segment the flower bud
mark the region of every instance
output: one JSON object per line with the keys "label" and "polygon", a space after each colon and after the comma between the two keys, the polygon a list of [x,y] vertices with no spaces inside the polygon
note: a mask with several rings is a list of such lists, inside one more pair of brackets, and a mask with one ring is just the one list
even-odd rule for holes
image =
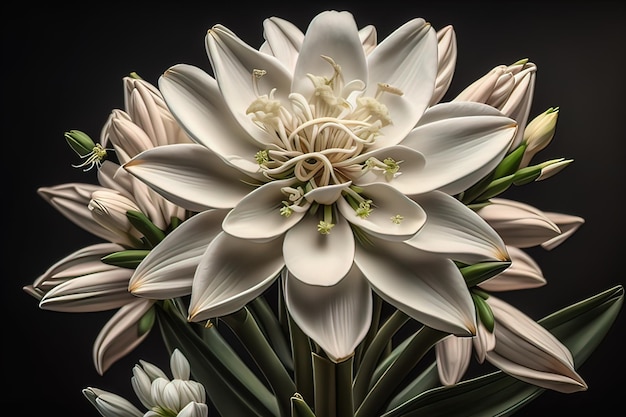
{"label": "flower bud", "polygon": [[107,151],[112,150],[104,148],[101,144],[97,144],[84,132],[77,130],[72,130],[65,133],[64,136],[69,146],[84,160],[81,164],[73,165],[73,167],[78,168],[85,167],[84,171],[88,171],[95,167],[99,168],[101,166],[102,162],[107,156]]}
{"label": "flower bud", "polygon": [[519,167],[526,167],[535,154],[546,147],[550,143],[554,136],[557,122],[559,109],[558,108],[550,108],[527,124],[523,134],[523,142],[527,145],[521,162]]}
{"label": "flower bud", "polygon": [[114,191],[110,190],[100,190],[94,192],[88,206],[95,221],[104,227],[115,233],[118,238],[116,242],[125,246],[132,247],[141,247],[141,234],[133,226],[129,220],[126,213],[129,211],[140,211],[133,201]]}
{"label": "flower bud", "polygon": [[542,243],[541,245],[544,249],[549,250],[553,249],[559,245],[577,231],[579,227],[585,223],[585,219],[577,216],[551,212],[545,212],[544,214],[558,226],[561,231],[560,235]]}
{"label": "flower bud", "polygon": [[434,90],[430,105],[433,105],[439,102],[447,92],[453,77],[456,64],[457,52],[456,36],[452,26],[448,25],[437,32],[438,48],[438,71]]}

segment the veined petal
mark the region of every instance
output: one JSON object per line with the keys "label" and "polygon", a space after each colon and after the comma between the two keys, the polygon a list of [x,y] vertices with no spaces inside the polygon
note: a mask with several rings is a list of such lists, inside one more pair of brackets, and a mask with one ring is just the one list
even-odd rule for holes
{"label": "veined petal", "polygon": [[440,103],[428,109],[418,124],[401,143],[422,153],[427,160],[415,194],[439,189],[453,195],[463,191],[493,170],[507,152],[517,129],[515,121],[499,113],[494,109],[484,104],[464,102]]}
{"label": "veined petal", "polygon": [[104,227],[94,220],[88,206],[92,193],[99,190],[105,190],[105,188],[98,185],[78,183],[67,183],[49,187],[40,187],[37,191],[39,195],[64,216],[76,225],[88,232],[109,242],[115,241],[120,238],[117,234]]}
{"label": "veined petal", "polygon": [[437,368],[440,381],[444,385],[450,386],[455,384],[460,381],[465,374],[469,366],[472,355],[472,337],[458,337],[453,335],[449,335],[438,342],[435,346]]}
{"label": "veined petal", "polygon": [[416,235],[409,239],[406,243],[421,250],[445,255],[455,260],[471,264],[487,260],[506,261],[510,259],[505,245],[502,239],[490,225],[472,210],[453,197],[438,191],[412,197],[426,212],[427,220],[425,224]]}
{"label": "veined petal", "polygon": [[136,298],[131,302],[120,308],[105,325],[100,332],[97,337],[94,344],[92,353],[95,366],[98,373],[102,375],[109,369],[112,364],[125,356],[134,349],[147,337],[150,329],[141,329],[139,324],[142,319],[154,305],[154,300]]}
{"label": "veined petal", "polygon": [[[208,31],[205,39],[206,49],[222,96],[233,116],[244,130],[259,143],[271,144],[275,141],[266,131],[259,128],[246,113],[249,106],[260,94],[268,94],[275,88],[274,97],[286,104],[290,91],[292,75],[282,63],[275,57],[258,51],[246,44],[232,32],[221,25],[216,25]],[[256,70],[266,71],[261,78],[254,75]],[[254,153],[249,153],[250,158],[254,158]],[[237,154],[242,157],[247,155]]]}
{"label": "veined petal", "polygon": [[477,213],[491,225],[498,233],[507,245],[522,248],[526,248],[536,246],[542,243],[559,236],[561,232],[557,225],[550,220],[545,214],[536,208],[527,204],[517,201],[499,198],[492,198],[489,204],[477,210]]}
{"label": "veined petal", "polygon": [[[254,158],[255,153],[259,150],[259,145],[241,127],[230,112],[226,104],[215,79],[199,68],[184,64],[177,64],[168,69],[159,79],[159,87],[173,115],[195,141],[205,146],[225,161],[254,178],[260,179],[259,168]],[[241,140],[232,140],[236,138]]]}
{"label": "veined petal", "polygon": [[301,220],[307,210],[294,211],[288,216],[281,215],[280,209],[287,198],[280,189],[291,186],[294,181],[290,180],[272,181],[254,190],[241,200],[228,214],[224,220],[223,229],[226,233],[239,238],[253,240],[261,242],[272,239],[283,234]]}
{"label": "veined petal", "polygon": [[233,313],[242,308],[249,302],[262,293],[271,285],[284,265],[282,253],[283,239],[276,239],[263,243],[255,243],[251,241],[237,238],[221,232],[209,245],[199,264],[194,277],[188,317],[189,321],[201,321]]}
{"label": "veined petal", "polygon": [[452,25],[448,25],[437,31],[438,51],[438,69],[434,92],[430,104],[431,105],[437,104],[444,96],[448,90],[452,80],[456,66],[457,54],[456,34]]}
{"label": "veined petal", "polygon": [[207,417],[209,412],[208,405],[204,403],[190,402],[186,405],[178,412],[177,417]]}
{"label": "veined petal", "polygon": [[371,324],[372,310],[372,296],[370,287],[358,268],[353,267],[348,274],[335,285],[327,286],[309,285],[287,273],[284,274],[284,291],[286,305],[296,324],[323,349],[333,361],[340,362],[353,354],[356,348],[366,335]]}
{"label": "veined petal", "polygon": [[301,48],[304,39],[304,35],[300,29],[289,21],[276,17],[271,17],[263,21],[263,35],[266,41],[260,50],[268,53],[277,58],[286,68],[292,72],[294,71],[299,52]]}
{"label": "veined petal", "polygon": [[106,127],[108,136],[113,144],[119,161],[123,164],[139,153],[147,149],[153,148],[154,145],[151,139],[142,128],[133,122],[128,114],[121,110],[115,108],[112,112]]}
{"label": "veined petal", "polygon": [[541,247],[547,250],[551,250],[558,246],[577,231],[579,227],[583,225],[585,222],[584,218],[577,216],[569,215],[561,213],[549,212],[543,212],[543,214],[555,224],[557,225],[561,233],[557,236],[541,243]]}
{"label": "veined petal", "polygon": [[378,237],[389,240],[404,241],[415,235],[426,222],[426,213],[419,205],[389,185],[383,184],[373,184],[362,187],[361,195],[372,201],[371,205],[372,209],[371,213],[364,217],[359,216],[351,205],[344,198],[337,200],[337,206],[342,215],[352,224]]}
{"label": "veined petal", "polygon": [[495,292],[517,290],[535,288],[545,285],[546,281],[539,265],[525,252],[521,249],[507,245],[507,250],[511,259],[511,265],[504,271],[494,277],[480,283],[479,287],[490,292]]}
{"label": "veined petal", "polygon": [[64,312],[91,312],[104,311],[118,308],[136,299],[133,295],[128,292],[128,282],[134,270],[124,268],[114,269],[74,278],[56,286],[45,295],[40,302],[40,309]]}
{"label": "veined petal", "polygon": [[114,190],[132,199],[133,195],[133,183],[137,180],[131,174],[127,172],[118,164],[109,160],[105,160],[97,173],[98,181],[102,187]]}
{"label": "veined petal", "polygon": [[98,411],[102,416],[109,417],[145,417],[145,414],[138,409],[129,401],[119,395],[91,387],[89,387],[82,390],[83,394]]}
{"label": "veined petal", "polygon": [[482,364],[485,361],[487,353],[495,348],[496,342],[495,334],[487,329],[480,320],[478,323],[478,330],[476,336],[472,339],[476,357],[478,362]]}
{"label": "veined petal", "polygon": [[366,83],[368,71],[364,51],[354,19],[351,13],[343,11],[323,11],[313,18],[308,27],[295,68],[293,78],[292,92],[299,93],[308,98],[314,91],[314,87],[307,74],[332,78],[334,70],[322,56],[331,57],[339,67],[347,84],[357,79]]}
{"label": "veined petal", "polygon": [[490,295],[488,302],[493,312],[496,322],[494,330],[496,338],[496,344],[495,349],[487,353],[487,360],[500,369],[516,378],[540,387],[566,393],[587,390],[587,385],[575,370],[571,353],[562,343],[547,330],[520,311],[505,302]]}
{"label": "veined petal", "polygon": [[207,210],[191,217],[165,237],[146,257],[138,266],[130,280],[128,290],[133,294],[140,297],[163,300],[179,297],[191,294],[192,283],[195,270],[209,243],[222,231],[221,224],[227,212],[226,210]]}
{"label": "veined petal", "polygon": [[464,280],[455,264],[448,259],[423,252],[403,243],[398,243],[372,238],[373,245],[358,245],[355,254],[355,262],[377,293],[385,300],[418,321],[432,328],[461,336],[469,336],[475,334],[477,325],[474,305]]}
{"label": "veined petal", "polygon": [[254,188],[249,183],[251,179],[235,169],[224,164],[215,154],[198,144],[176,144],[156,147],[143,152],[123,166],[126,170],[157,191],[165,198],[180,206],[192,211],[200,211],[210,208],[232,208]]}
{"label": "veined petal", "polygon": [[286,266],[292,276],[310,285],[330,286],[335,285],[348,273],[353,263],[355,247],[354,237],[348,222],[340,215],[333,217],[335,224],[329,234],[323,234],[318,231],[317,226],[319,221],[317,216],[308,214],[297,224],[286,233],[282,249]]}
{"label": "veined petal", "polygon": [[398,144],[416,124],[428,106],[432,98],[437,74],[437,56],[438,50],[436,32],[423,18],[415,18],[401,26],[380,42],[367,58],[369,70],[369,75],[366,95],[375,97],[378,87],[378,83],[385,83],[402,91],[403,95],[389,94],[382,94],[378,100],[388,107],[393,123],[383,129],[384,135],[376,140],[374,147],[381,147]]}

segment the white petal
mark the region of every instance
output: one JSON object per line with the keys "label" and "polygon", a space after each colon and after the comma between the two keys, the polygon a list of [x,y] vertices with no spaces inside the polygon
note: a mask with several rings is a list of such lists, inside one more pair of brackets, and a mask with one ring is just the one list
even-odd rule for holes
{"label": "white petal", "polygon": [[509,260],[505,244],[497,233],[480,216],[456,199],[444,193],[435,191],[431,193],[419,195],[412,198],[426,211],[427,220],[425,224],[416,235],[409,239],[406,243],[419,249],[444,255],[456,260],[470,264],[486,260],[505,261]]}
{"label": "white petal", "polygon": [[247,240],[236,238],[222,232],[210,243],[196,271],[193,282],[191,298],[189,308],[189,321],[200,321],[222,316],[235,312],[242,308],[249,302],[262,293],[271,285],[284,265],[282,253],[282,239],[277,239],[264,243],[257,243]]}
{"label": "white petal", "polygon": [[551,250],[558,246],[576,232],[580,226],[582,226],[585,222],[584,218],[560,213],[550,212],[542,212],[545,216],[557,225],[561,232],[561,234],[540,244],[545,250]]}
{"label": "white petal", "polygon": [[464,280],[458,269],[452,261],[420,251],[402,243],[395,243],[373,238],[372,246],[358,245],[355,256],[355,262],[378,294],[385,300],[418,321],[430,327],[461,336],[468,336],[476,333],[476,321],[474,305]]}
{"label": "white petal", "polygon": [[352,182],[348,182],[340,184],[333,184],[316,188],[308,192],[303,196],[311,203],[315,202],[322,205],[331,205],[337,201],[341,196],[343,191],[349,188]]}
{"label": "white petal", "polygon": [[102,416],[109,417],[146,417],[146,415],[137,408],[129,401],[119,395],[107,392],[93,387],[89,387],[82,390],[83,393]]}
{"label": "white petal", "polygon": [[208,406],[203,403],[191,402],[186,405],[178,412],[177,417],[208,417]]}
{"label": "white petal", "polygon": [[249,194],[238,203],[234,209],[230,211],[224,220],[223,230],[233,236],[261,242],[281,235],[296,224],[305,215],[307,211],[294,211],[289,217],[281,215],[280,208],[284,206],[281,202],[286,200],[286,196],[281,192],[282,187],[287,187],[293,184],[293,180],[285,180],[281,181],[272,181],[258,188]]}
{"label": "white petal", "polygon": [[523,381],[545,388],[567,393],[586,390],[587,386],[575,370],[571,353],[561,342],[548,331],[529,317],[512,306],[490,295],[488,302],[494,314],[496,321],[495,331],[496,341],[495,349],[487,354],[487,360],[505,372]]}
{"label": "white petal", "polygon": [[[374,184],[367,186],[363,186],[362,196],[372,201],[371,206],[373,210],[368,216],[363,218],[357,215],[354,209],[344,198],[337,201],[337,207],[344,217],[352,224],[363,229],[369,233],[384,239],[400,241],[408,239],[417,233],[426,221],[426,214],[420,206],[392,187],[384,184]],[[391,221],[397,215],[402,216],[402,220],[398,222]]]}
{"label": "white petal", "polygon": [[419,189],[414,193],[419,193],[439,189],[453,195],[465,190],[487,174],[499,163],[508,150],[517,129],[515,121],[502,115],[485,104],[460,102],[438,104],[428,109],[418,124],[401,143],[422,153],[426,159],[426,165],[420,178]]}
{"label": "white petal", "polygon": [[170,366],[172,373],[173,378],[183,380],[189,380],[190,376],[190,364],[186,358],[179,349],[175,349],[172,353],[170,360]]}
{"label": "white petal", "polygon": [[209,243],[222,231],[221,224],[227,212],[226,210],[208,210],[197,214],[187,220],[165,237],[146,257],[138,266],[130,280],[128,290],[136,296],[162,300],[185,296],[190,294],[194,272]]}
{"label": "white petal", "polygon": [[335,225],[328,234],[322,234],[316,229],[319,221],[317,216],[308,214],[297,224],[286,233],[283,245],[283,252],[286,266],[294,277],[308,284],[313,285],[329,286],[337,284],[348,272],[352,266],[355,247],[354,237],[348,222],[341,215],[334,217]]}
{"label": "white petal", "polygon": [[471,359],[472,349],[472,338],[468,337],[458,337],[453,335],[449,335],[438,342],[435,347],[437,367],[439,378],[442,384],[448,386],[453,385],[460,381],[467,371]]}
{"label": "white petal", "polygon": [[125,268],[117,268],[115,269],[74,278],[63,283],[50,290],[43,298],[40,303],[40,309],[64,312],[91,312],[104,311],[118,308],[137,299],[128,292],[128,282],[134,270]]}
{"label": "white petal", "polygon": [[380,42],[377,46],[368,56],[369,77],[366,95],[375,97],[378,83],[386,83],[402,91],[403,95],[389,94],[380,95],[379,101],[388,107],[394,124],[386,126],[383,130],[384,136],[378,138],[374,146],[378,148],[399,143],[416,124],[431,101],[434,89],[437,72],[437,40],[435,30],[423,18],[417,18],[409,21],[400,27]]}
{"label": "white petal", "polygon": [[326,286],[308,285],[287,273],[285,275],[284,287],[285,301],[288,309],[297,325],[323,349],[333,361],[340,362],[353,354],[356,348],[366,335],[371,323],[372,311],[372,296],[370,288],[358,268],[354,267],[345,277],[333,286]]}
{"label": "white petal", "polygon": [[[215,25],[206,35],[206,49],[218,83],[221,94],[235,119],[250,137],[254,138],[260,143],[274,143],[273,139],[268,132],[259,128],[246,113],[249,106],[260,95],[269,94],[272,89],[276,89],[275,98],[287,103],[291,85],[291,74],[283,64],[276,58],[258,51],[248,45],[222,25]],[[256,79],[257,89],[253,83],[253,72],[260,69],[266,71],[264,76]],[[253,161],[254,153],[245,154],[237,153],[241,157],[248,156]],[[241,141],[241,137],[232,137],[228,140]]]}
{"label": "white petal", "polygon": [[144,316],[153,306],[154,300],[136,298],[136,299],[122,307],[112,316],[102,329],[95,340],[92,353],[95,366],[98,373],[102,375],[109,369],[112,364],[125,356],[139,345],[149,335],[149,329],[139,329],[139,323]]}
{"label": "white petal", "polygon": [[254,188],[248,184],[252,180],[239,171],[226,165],[213,153],[201,145],[193,144],[176,144],[156,147],[140,154],[123,166],[126,170],[150,186],[167,199],[182,207],[192,211],[200,211],[210,208],[232,208],[246,195]]}
{"label": "white petal", "polygon": [[511,259],[511,265],[506,270],[494,277],[480,283],[478,287],[491,292],[508,291],[535,288],[545,285],[546,281],[539,265],[524,251],[516,247],[508,246],[507,249]]}
{"label": "white petal", "polygon": [[304,35],[300,29],[289,21],[276,17],[271,17],[263,21],[263,35],[266,40],[266,46],[271,54],[277,58],[286,68],[292,72],[294,71],[299,52],[301,48],[304,39]]}
{"label": "white petal", "polygon": [[492,198],[489,204],[477,210],[477,213],[491,225],[498,233],[507,245],[522,248],[526,248],[536,246],[553,238],[560,234],[560,229],[542,212],[534,207],[524,203],[517,201],[499,198]]}
{"label": "white petal", "polygon": [[377,44],[377,31],[375,25],[367,25],[359,30],[359,35],[364,51],[366,55],[370,54],[373,51]]}
{"label": "white petal", "polygon": [[438,67],[436,83],[430,105],[433,105],[439,102],[447,92],[452,80],[456,66],[457,54],[456,34],[452,25],[448,25],[437,31],[438,49]]}
{"label": "white petal", "polygon": [[481,321],[479,321],[477,335],[472,339],[476,357],[478,362],[481,364],[485,361],[487,353],[491,351],[495,348],[496,342],[495,334],[487,329]]}
{"label": "white petal", "polygon": [[183,64],[178,64],[168,69],[159,80],[159,86],[167,103],[175,117],[195,141],[205,146],[223,159],[249,175],[261,178],[258,174],[258,165],[254,159],[255,153],[259,150],[259,146],[241,127],[230,112],[218,87],[216,80],[199,68]]}

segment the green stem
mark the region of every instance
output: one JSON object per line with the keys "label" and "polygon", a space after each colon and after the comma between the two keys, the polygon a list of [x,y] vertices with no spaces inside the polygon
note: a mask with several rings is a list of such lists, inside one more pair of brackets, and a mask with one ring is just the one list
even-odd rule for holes
{"label": "green stem", "polygon": [[265,336],[246,307],[232,314],[220,317],[233,331],[248,351],[263,374],[267,379],[277,399],[281,417],[287,417],[290,415],[290,398],[296,391],[296,386],[280,360],[268,342]]}
{"label": "green stem", "polygon": [[248,305],[250,312],[257,322],[263,333],[285,367],[289,372],[293,371],[293,360],[290,346],[283,332],[281,325],[273,311],[263,296],[261,295],[252,300]]}
{"label": "green stem", "polygon": [[446,335],[447,333],[423,326],[411,340],[404,351],[399,355],[375,384],[369,392],[355,413],[355,417],[375,417],[380,415],[385,406],[396,392],[398,387],[434,344]]}
{"label": "green stem", "polygon": [[352,393],[352,383],[353,355],[341,362],[336,363],[316,354],[312,354],[313,359],[315,392],[315,413],[316,417],[354,417],[354,405]]}
{"label": "green stem", "polygon": [[288,324],[289,325],[294,367],[294,377],[299,394],[303,397],[304,401],[309,404],[313,404],[314,396],[313,367],[312,362],[312,348],[311,343],[308,337],[299,327],[287,313]]}
{"label": "green stem", "polygon": [[355,353],[354,366],[357,370],[359,368],[364,352],[366,352],[376,335],[379,329],[382,309],[383,301],[379,296],[373,293],[373,302],[372,321],[369,329],[364,339],[357,348]]}

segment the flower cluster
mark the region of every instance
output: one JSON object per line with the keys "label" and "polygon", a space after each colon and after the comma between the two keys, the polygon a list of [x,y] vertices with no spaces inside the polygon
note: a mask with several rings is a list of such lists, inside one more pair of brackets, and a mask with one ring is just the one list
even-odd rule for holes
{"label": "flower cluster", "polygon": [[[173,380],[145,361],[134,369],[133,387],[149,416],[223,416],[322,417],[430,415],[435,408],[445,414],[513,412],[546,389],[567,393],[588,389],[577,369],[609,328],[586,323],[612,322],[622,305],[623,289],[620,285],[537,321],[498,297],[497,293],[546,285],[540,265],[524,249],[534,247],[555,248],[585,223],[582,217],[549,212],[506,197],[506,190],[551,178],[572,163],[571,159],[536,160],[554,138],[559,108],[550,108],[538,115],[530,114],[537,66],[527,59],[495,67],[452,99],[444,101],[456,67],[456,33],[451,25],[438,30],[422,18],[411,19],[379,42],[375,26],[358,27],[352,13],[327,10],[315,16],[305,32],[278,16],[263,21],[264,44],[254,49],[222,24],[211,27],[204,40],[213,75],[187,63],[170,66],[154,85],[134,74],[124,77],[125,110],[113,110],[96,144],[84,131],[69,130],[65,140],[83,161],[76,167],[97,171],[98,184],[75,183],[39,188],[39,193],[59,212],[104,242],[81,248],[55,263],[24,290],[37,299],[42,309],[77,313],[116,310],[93,344],[93,362],[100,375],[137,347],[156,326],[172,359]],[[86,388],[83,393],[103,416],[139,416],[143,413],[127,400],[95,388]],[[499,371],[465,379],[472,358]],[[418,367],[431,349],[437,358],[430,366]],[[235,334],[240,345],[224,337],[223,325]],[[246,349],[253,361],[242,358],[240,349]]]}

